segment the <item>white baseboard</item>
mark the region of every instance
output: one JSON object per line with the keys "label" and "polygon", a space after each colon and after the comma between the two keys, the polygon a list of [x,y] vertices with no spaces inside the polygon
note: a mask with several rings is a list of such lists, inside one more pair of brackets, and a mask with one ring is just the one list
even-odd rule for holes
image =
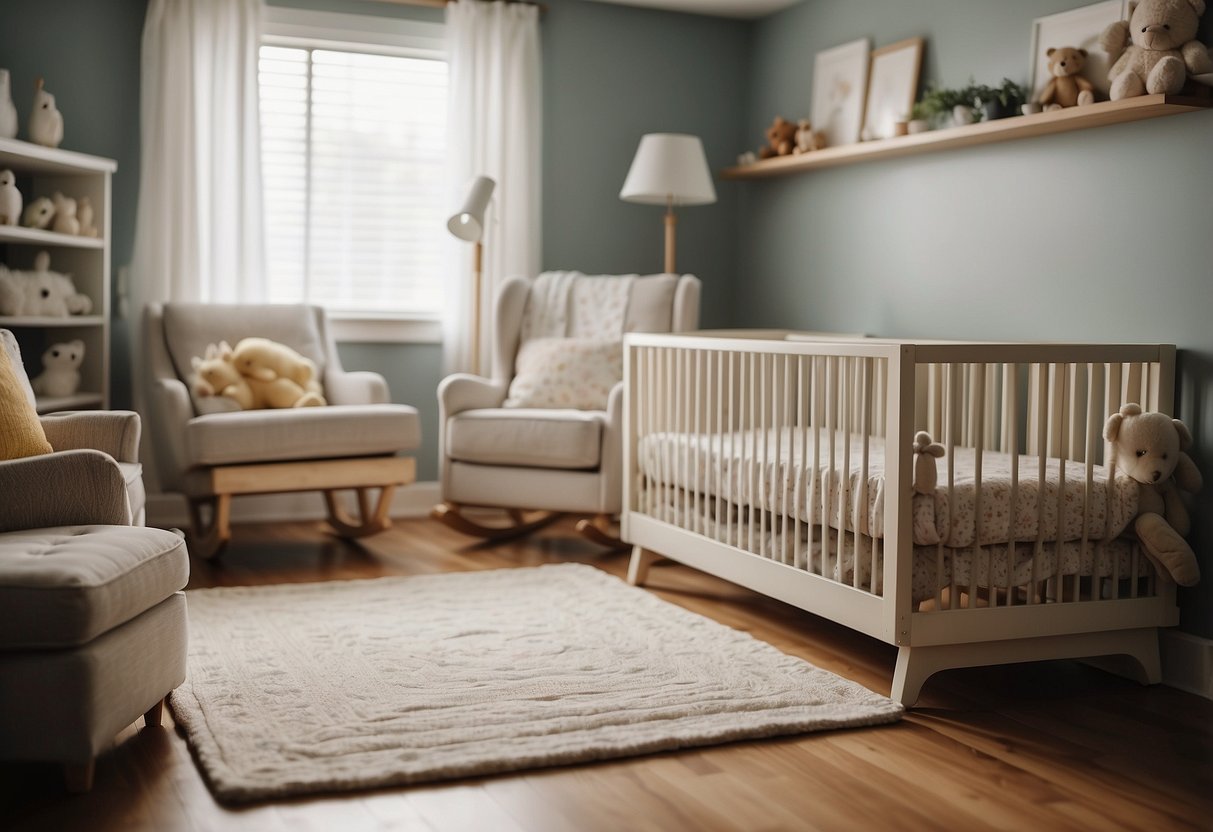
{"label": "white baseboard", "polygon": [[[255,495],[236,498],[232,503],[232,522],[239,523],[321,520],[325,518],[326,511],[322,495],[318,492],[299,492],[283,494]],[[432,507],[440,501],[439,483],[435,481],[419,482],[397,490],[393,498],[390,514],[393,518],[413,518],[426,516]],[[189,522],[185,500],[179,493],[148,494],[147,507],[147,525],[161,527],[185,527]]]}
{"label": "white baseboard", "polygon": [[1163,683],[1187,692],[1213,700],[1213,640],[1171,629],[1161,631],[1160,640],[1161,664]]}

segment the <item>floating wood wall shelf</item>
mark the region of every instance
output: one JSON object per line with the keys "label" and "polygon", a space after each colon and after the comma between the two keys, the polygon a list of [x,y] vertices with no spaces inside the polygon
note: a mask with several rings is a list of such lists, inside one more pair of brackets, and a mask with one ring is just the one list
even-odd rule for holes
{"label": "floating wood wall shelf", "polygon": [[824,168],[1032,137],[1178,114],[1213,108],[1213,100],[1160,95],[1150,95],[1030,115],[1014,117],[911,135],[829,148],[804,154],[779,157],[760,161],[754,164],[727,168],[720,173],[724,179],[743,180],[782,176]]}

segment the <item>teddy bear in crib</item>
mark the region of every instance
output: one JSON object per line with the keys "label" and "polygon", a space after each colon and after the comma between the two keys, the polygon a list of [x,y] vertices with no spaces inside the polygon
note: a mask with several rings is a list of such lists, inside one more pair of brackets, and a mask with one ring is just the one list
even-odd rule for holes
{"label": "teddy bear in crib", "polygon": [[1129,19],[1110,24],[1101,34],[1100,43],[1112,63],[1108,76],[1111,83],[1110,96],[1112,100],[1149,94],[1178,94],[1183,89],[1187,76],[1213,72],[1213,62],[1206,47],[1196,40],[1200,16],[1205,12],[1205,0],[1143,0],[1129,3]]}
{"label": "teddy bear in crib", "polygon": [[1046,111],[1094,103],[1094,87],[1081,73],[1085,67],[1088,54],[1085,49],[1064,47],[1060,48],[1049,48],[1046,53],[1048,60],[1049,82],[1039,97],[1039,102]]}
{"label": "teddy bear in crib", "polygon": [[50,258],[48,252],[42,251],[36,257],[33,271],[10,270],[0,264],[0,315],[10,316],[63,317],[75,314],[89,314],[92,309],[92,300],[87,296],[77,292],[70,276],[49,270]]}
{"label": "teddy bear in crib", "polygon": [[934,442],[930,434],[924,431],[920,431],[915,434],[913,449],[914,456],[913,479],[913,490],[917,493],[927,495],[936,492],[938,478],[936,460],[945,456],[945,448],[941,444]]}
{"label": "teddy bear in crib", "polygon": [[84,357],[85,346],[82,340],[74,340],[70,342],[55,344],[45,351],[42,357],[44,371],[31,381],[31,386],[36,394],[45,396],[58,397],[70,396],[78,390],[81,382],[80,367]]}
{"label": "teddy bear in crib", "polygon": [[1156,412],[1144,412],[1138,404],[1128,403],[1107,419],[1103,437],[1112,445],[1113,457],[1118,469],[1138,483],[1139,506],[1134,528],[1143,548],[1156,565],[1179,585],[1192,586],[1199,582],[1200,572],[1195,553],[1184,538],[1190,529],[1190,517],[1179,495],[1180,490],[1194,493],[1202,487],[1202,475],[1186,452],[1193,442],[1185,423]]}

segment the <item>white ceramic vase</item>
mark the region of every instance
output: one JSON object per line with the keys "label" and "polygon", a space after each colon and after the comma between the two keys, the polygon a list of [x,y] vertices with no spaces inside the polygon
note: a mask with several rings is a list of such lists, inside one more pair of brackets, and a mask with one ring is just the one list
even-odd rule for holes
{"label": "white ceramic vase", "polygon": [[0,138],[14,138],[18,131],[18,118],[16,109],[11,96],[11,80],[10,71],[6,69],[0,69]]}

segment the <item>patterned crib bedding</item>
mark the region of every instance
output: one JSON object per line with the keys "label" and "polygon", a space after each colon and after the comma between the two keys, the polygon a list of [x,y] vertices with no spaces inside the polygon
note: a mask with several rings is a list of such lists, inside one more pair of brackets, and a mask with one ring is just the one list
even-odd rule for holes
{"label": "patterned crib bedding", "polygon": [[[709,434],[658,432],[641,437],[638,444],[638,465],[650,488],[681,489],[808,522],[811,514],[815,525],[828,518],[828,527],[884,539],[885,451],[883,438],[868,437],[868,478],[863,482],[863,436],[836,432],[833,466],[829,454],[829,435],[823,430],[816,441],[813,430],[785,429]],[[1109,483],[1107,468],[1095,465],[1089,494],[1084,464],[1067,460],[1063,470],[1058,459],[1047,459],[1043,484],[1039,479],[1039,457],[983,451],[979,512],[973,447],[956,447],[952,461],[947,456],[937,461],[938,486],[934,494],[915,494],[911,507],[914,545],[942,544],[954,548],[1022,541],[1073,541],[1115,539],[1137,514],[1138,491],[1134,481],[1119,476]],[[1012,466],[1019,468],[1014,506],[1010,505]],[[949,490],[949,463],[955,470]],[[1043,495],[1043,523],[1038,500]],[[844,447],[849,449],[849,459],[844,463]]]}
{"label": "patterned crib bedding", "polygon": [[[1062,577],[1080,576],[1116,580],[1154,575],[1151,564],[1136,542],[1126,537],[1107,541],[1071,541],[1044,543],[1034,566],[1035,542],[983,546],[950,547],[935,545],[914,545],[911,585],[912,601],[916,604],[936,597],[938,590],[955,580],[957,587],[1026,587],[1057,575],[1059,558]],[[793,524],[784,529],[782,516],[769,515],[750,521],[748,512],[726,504],[718,524],[715,502],[685,503],[680,492],[670,503],[671,521],[683,528],[692,529],[713,539],[874,594],[883,594],[883,542],[869,536],[843,532],[840,548],[838,530],[828,529],[828,544],[823,545],[820,527],[800,526],[798,540]],[[875,567],[875,587],[871,586]]]}

